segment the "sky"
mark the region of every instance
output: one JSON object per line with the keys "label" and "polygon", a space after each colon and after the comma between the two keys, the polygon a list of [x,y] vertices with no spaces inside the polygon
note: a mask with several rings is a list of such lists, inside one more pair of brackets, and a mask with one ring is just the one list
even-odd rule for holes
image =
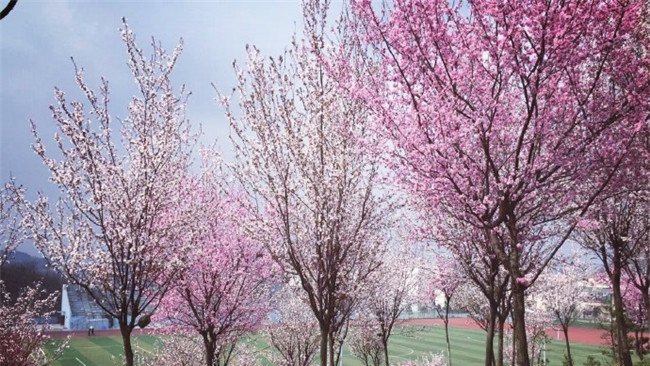
{"label": "sky", "polygon": [[[33,120],[45,141],[50,140],[56,129],[48,106],[54,103],[53,91],[55,86],[65,91],[68,100],[83,100],[74,80],[74,69],[70,56],[85,71],[86,81],[96,89],[102,76],[108,79],[112,95],[111,111],[114,117],[125,117],[128,100],[137,93],[126,63],[126,49],[120,38],[121,18],[126,18],[140,48],[149,51],[152,36],[170,51],[182,36],[185,47],[172,79],[179,87],[182,83],[192,92],[187,109],[187,116],[194,126],[200,126],[204,134],[201,143],[208,146],[215,143],[227,159],[232,156],[227,138],[229,130],[222,107],[215,101],[216,95],[211,83],[227,93],[236,85],[232,64],[234,60],[245,61],[245,44],[255,45],[267,56],[279,55],[287,46],[294,32],[302,29],[300,1],[30,1],[20,0],[12,12],[0,22],[0,178],[3,183],[12,177],[27,189],[29,198],[39,191],[55,197],[57,190],[48,180],[49,173],[31,149],[33,141],[29,121]],[[22,249],[34,253],[34,249],[28,246]],[[0,7],[8,1],[1,0]]]}

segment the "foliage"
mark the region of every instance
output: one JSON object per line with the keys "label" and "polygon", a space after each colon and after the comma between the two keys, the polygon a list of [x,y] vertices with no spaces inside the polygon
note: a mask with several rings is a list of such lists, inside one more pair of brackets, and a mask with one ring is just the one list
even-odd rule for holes
{"label": "foliage", "polygon": [[634,364],[634,366],[650,366],[650,358],[644,358],[644,359],[639,361]]}

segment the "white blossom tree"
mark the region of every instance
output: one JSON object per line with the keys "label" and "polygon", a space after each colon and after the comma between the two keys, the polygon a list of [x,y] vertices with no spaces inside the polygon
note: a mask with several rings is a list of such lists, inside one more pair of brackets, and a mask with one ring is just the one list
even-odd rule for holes
{"label": "white blossom tree", "polygon": [[433,305],[439,317],[444,323],[446,346],[447,344],[447,357],[448,365],[452,366],[451,353],[451,347],[449,335],[449,314],[451,307],[452,299],[455,299],[456,293],[462,291],[461,287],[465,284],[467,280],[464,276],[461,267],[452,257],[440,256],[437,261],[429,271],[428,275],[425,280],[426,281],[425,300]]}
{"label": "white blossom tree", "polygon": [[25,234],[18,213],[18,209],[20,202],[20,196],[22,193],[22,188],[16,186],[13,180],[0,187],[0,280],[2,276],[1,268],[5,264],[9,257],[23,241]]}
{"label": "white blossom tree", "polygon": [[[138,354],[137,360],[137,364],[141,366],[196,366],[204,363],[204,356],[203,343],[196,337],[185,335],[174,334],[163,337],[159,337],[154,345],[155,349],[147,354]],[[253,346],[244,344],[237,346],[230,361],[230,365],[235,366],[260,366],[265,364],[260,361],[258,356],[258,352]]]}
{"label": "white blossom tree", "polygon": [[274,296],[273,305],[278,321],[268,325],[266,332],[270,344],[275,351],[270,356],[272,363],[279,366],[307,366],[311,365],[318,351],[320,340],[319,326],[315,320],[310,306],[290,286],[286,286]]}
{"label": "white blossom tree", "polygon": [[564,335],[566,347],[566,355],[565,359],[568,366],[574,365],[571,353],[568,331],[571,324],[580,316],[581,306],[590,299],[590,295],[585,285],[588,272],[587,265],[580,261],[580,255],[584,256],[584,253],[574,253],[570,258],[558,258],[554,264],[541,277],[539,283],[532,287],[533,297],[537,297],[542,303],[549,315],[557,321]]}
{"label": "white blossom tree", "polygon": [[350,338],[349,343],[349,348],[352,354],[360,360],[363,366],[380,366],[386,362],[385,352],[386,348],[383,345],[381,334],[377,324],[371,322],[369,323],[363,323],[356,327],[354,332]]}
{"label": "white blossom tree", "polygon": [[140,95],[132,98],[128,106],[128,117],[115,121],[109,111],[110,94],[107,81],[103,79],[98,92],[93,91],[85,80],[83,70],[75,66],[77,83],[86,98],[86,106],[80,102],[68,102],[63,90],[55,89],[56,105],[51,107],[53,118],[60,131],[53,136],[57,152],[48,151],[34,123],[32,127],[35,138],[34,150],[51,173],[51,180],[60,189],[60,199],[53,206],[42,193],[35,202],[25,201],[25,221],[36,245],[51,265],[62,273],[70,282],[83,288],[108,315],[117,319],[123,340],[126,365],[132,366],[135,360],[130,335],[142,317],[143,326],[166,292],[174,277],[168,275],[178,268],[185,250],[177,246],[175,240],[182,222],[170,219],[170,212],[178,207],[183,195],[179,189],[189,167],[191,149],[195,138],[184,115],[187,94],[182,87],[177,94],[172,86],[170,77],[180,53],[182,43],[169,55],[154,40],[151,58],[135,45],[135,37],[124,20],[122,35],[128,55],[128,64]]}
{"label": "white blossom tree", "polygon": [[399,366],[447,366],[447,361],[442,354],[432,354],[429,356],[421,359],[417,361],[406,361],[399,364]]}
{"label": "white blossom tree", "polygon": [[282,57],[264,59],[256,48],[248,47],[248,63],[245,69],[236,68],[239,82],[236,88],[241,115],[236,115],[228,98],[221,97],[230,123],[236,158],[234,172],[242,186],[257,203],[257,223],[250,232],[262,241],[288,275],[296,279],[319,325],[321,335],[320,364],[334,366],[339,354],[340,341],[357,300],[356,296],[379,265],[392,212],[386,192],[379,192],[380,178],[379,157],[368,149],[374,137],[366,128],[366,109],[352,99],[345,98],[335,82],[326,75],[320,59],[328,56],[324,24],[329,1],[315,2],[305,5],[305,39],[294,39],[290,49]]}
{"label": "white blossom tree", "polygon": [[[383,363],[387,366],[389,365],[389,340],[392,334],[395,324],[402,313],[414,300],[418,280],[416,276],[420,268],[418,260],[412,255],[404,250],[387,252],[378,271],[372,276],[373,280],[367,290],[360,312],[364,321],[367,319],[372,325],[372,329],[381,346]],[[372,343],[372,337],[362,336],[359,343],[360,348],[368,348]],[[361,335],[368,334],[370,332],[361,330]]]}

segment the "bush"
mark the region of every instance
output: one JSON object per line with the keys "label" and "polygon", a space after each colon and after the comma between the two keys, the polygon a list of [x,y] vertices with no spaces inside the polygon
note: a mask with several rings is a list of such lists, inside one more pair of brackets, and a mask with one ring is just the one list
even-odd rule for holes
{"label": "bush", "polygon": [[645,358],[644,360],[638,361],[638,362],[633,365],[635,366],[650,366],[650,358]]}
{"label": "bush", "polygon": [[602,366],[602,363],[594,358],[592,355],[588,356],[586,361],[585,361],[583,365],[586,366]]}
{"label": "bush", "polygon": [[418,361],[407,361],[399,364],[398,366],[447,366],[447,361],[445,357],[441,354],[432,354],[430,357],[422,359]]}

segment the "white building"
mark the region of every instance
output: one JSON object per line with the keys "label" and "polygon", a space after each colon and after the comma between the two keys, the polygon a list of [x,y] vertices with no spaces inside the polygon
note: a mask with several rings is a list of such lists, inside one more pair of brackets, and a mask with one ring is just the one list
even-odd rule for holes
{"label": "white building", "polygon": [[64,318],[64,329],[76,330],[87,329],[92,326],[96,329],[109,329],[112,325],[116,324],[96,303],[83,289],[75,285],[63,285],[61,307],[61,313]]}

